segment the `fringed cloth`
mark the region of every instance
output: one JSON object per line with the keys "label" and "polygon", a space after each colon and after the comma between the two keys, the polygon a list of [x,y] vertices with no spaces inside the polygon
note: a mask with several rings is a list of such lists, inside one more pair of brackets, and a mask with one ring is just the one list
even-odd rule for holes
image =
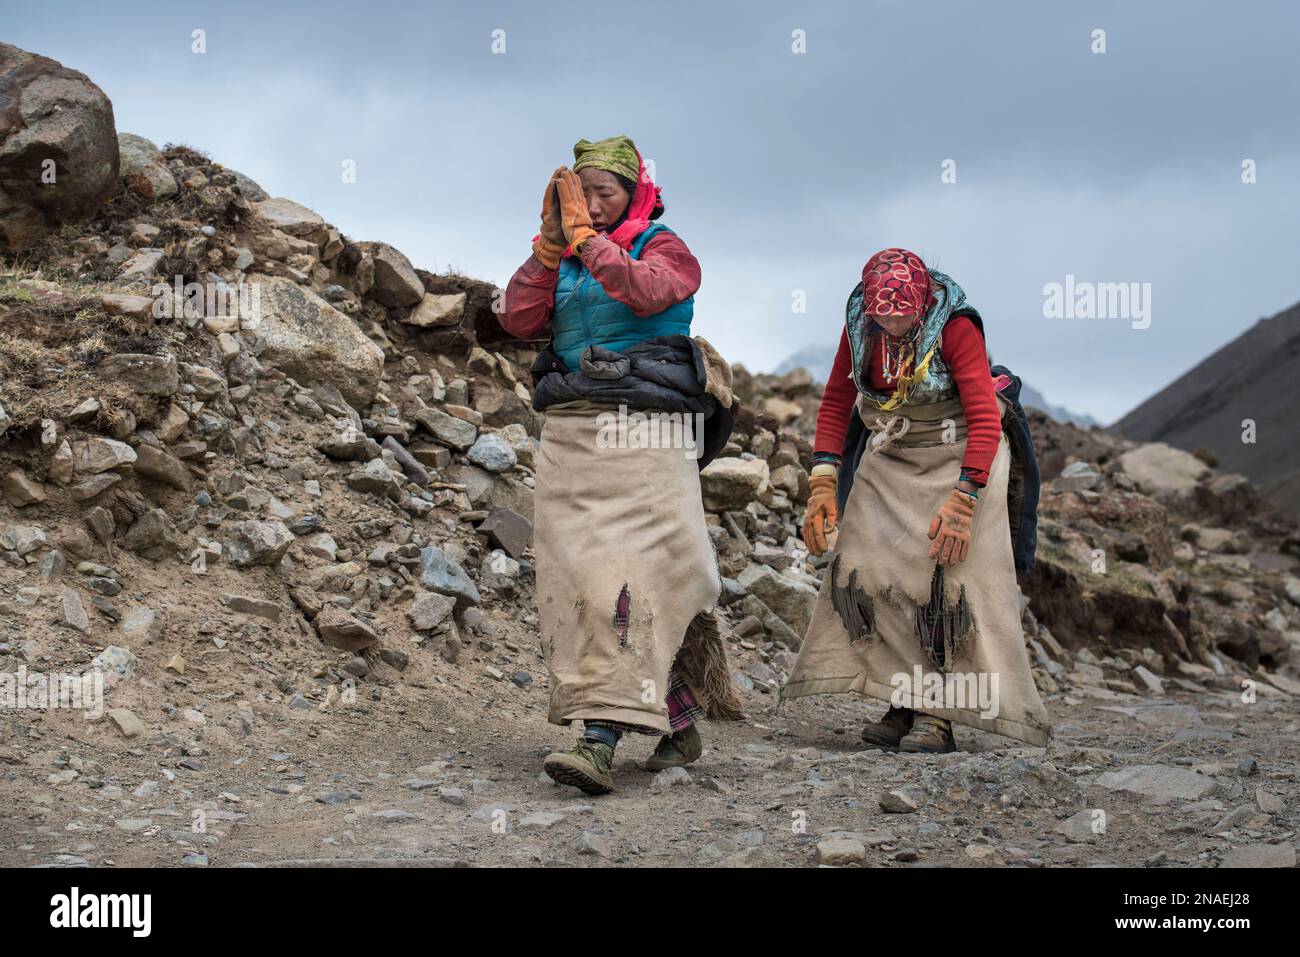
{"label": "fringed cloth", "polygon": [[[905,407],[895,413],[857,412],[872,433],[857,469],[808,630],[782,698],[822,693],[853,692],[894,704],[898,688],[910,692],[904,706],[1043,747],[1051,736],[1048,718],[1034,682],[1022,630],[1006,502],[1010,455],[1004,436],[975,511],[969,560],[943,569],[929,559],[928,526],[958,478],[967,431],[960,401]],[[949,692],[922,702],[914,697],[917,676]],[[979,701],[981,682],[987,696]]]}
{"label": "fringed cloth", "polygon": [[[542,647],[551,679],[550,722],[564,725],[576,720],[609,723],[656,735],[670,732],[669,697],[684,684],[696,707],[713,719],[735,720],[743,716],[731,679],[723,640],[712,610],[722,587],[716,557],[707,533],[696,460],[686,449],[602,447],[599,414],[610,410],[587,406],[556,406],[546,411],[536,473],[535,546]],[[691,704],[679,695],[676,704],[685,715],[692,712]]]}

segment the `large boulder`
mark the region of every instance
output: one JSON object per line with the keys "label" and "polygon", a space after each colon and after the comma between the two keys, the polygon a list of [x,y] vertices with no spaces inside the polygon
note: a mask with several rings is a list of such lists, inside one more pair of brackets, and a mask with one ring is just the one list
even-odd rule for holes
{"label": "large boulder", "polygon": [[348,402],[358,408],[367,407],[376,394],[384,364],[383,351],[363,333],[350,318],[310,291],[286,278],[270,277],[259,280],[261,317],[256,331],[263,348],[259,356],[261,362],[279,369],[305,385],[317,381],[332,384]]}
{"label": "large boulder", "polygon": [[[120,159],[112,106],[106,94],[86,76],[51,59],[0,42],[0,244],[13,251],[30,246],[59,225],[91,217],[111,195],[118,179]],[[53,177],[47,176],[48,160],[52,161]]]}
{"label": "large boulder", "polygon": [[1139,446],[1122,454],[1119,459],[1120,468],[1133,479],[1141,491],[1167,506],[1182,506],[1190,504],[1199,483],[1212,474],[1212,470],[1194,455],[1163,443],[1152,443]]}

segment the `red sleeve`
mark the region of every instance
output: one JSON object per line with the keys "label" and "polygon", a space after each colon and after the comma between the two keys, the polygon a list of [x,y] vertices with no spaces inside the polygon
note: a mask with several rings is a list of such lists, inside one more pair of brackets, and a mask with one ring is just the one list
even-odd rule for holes
{"label": "red sleeve", "polygon": [[549,269],[534,256],[530,256],[528,260],[515,272],[507,286],[503,300],[503,310],[499,315],[499,322],[503,329],[512,335],[523,338],[535,336],[549,321],[553,308],[555,287],[559,271]]}
{"label": "red sleeve", "polygon": [[692,296],[701,284],[700,264],[679,237],[669,231],[661,231],[647,241],[638,260],[633,260],[627,252],[603,235],[593,236],[582,244],[579,254],[583,262],[608,295],[628,306],[640,317],[653,315]]}
{"label": "red sleeve", "polygon": [[983,337],[972,321],[963,315],[948,321],[943,332],[941,353],[955,380],[966,419],[968,436],[961,465],[976,482],[987,483],[988,473],[998,449],[1001,433],[1001,419],[995,395]]}
{"label": "red sleeve", "polygon": [[857,388],[851,377],[851,363],[850,350],[846,330],[842,330],[840,342],[818,412],[813,452],[828,452],[842,456],[845,437],[858,393]]}

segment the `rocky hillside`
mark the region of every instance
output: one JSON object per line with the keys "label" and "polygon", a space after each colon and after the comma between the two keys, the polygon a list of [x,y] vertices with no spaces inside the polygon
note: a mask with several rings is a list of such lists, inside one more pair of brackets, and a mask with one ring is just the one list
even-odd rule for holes
{"label": "rocky hillside", "polygon": [[[0,45],[0,83],[23,122],[1,127],[0,270],[0,673],[103,674],[110,688],[102,721],[67,710],[7,712],[0,741],[1,863],[188,863],[320,856],[322,843],[355,860],[379,853],[357,827],[411,823],[448,829],[438,859],[496,862],[491,846],[457,836],[537,797],[537,758],[569,733],[545,726],[546,674],[537,642],[531,519],[539,418],[529,404],[531,346],[510,341],[496,325],[490,284],[420,270],[392,245],[348,237],[315,211],[276,197],[199,150],[101,129],[112,106],[88,78]],[[1141,445],[1034,417],[1045,475],[1039,566],[1026,584],[1025,633],[1048,702],[1235,688],[1251,677],[1265,698],[1299,695],[1300,595],[1294,527],[1264,517],[1251,483],[1164,445]],[[738,366],[736,435],[702,477],[708,521],[726,583],[721,610],[736,680],[754,717],[737,771],[764,781],[821,761],[815,748],[782,755],[774,703],[811,612],[823,560],[810,561],[798,538],[819,385],[805,372],[753,377]],[[1037,757],[1023,786],[1043,813],[1081,814],[1082,791]],[[898,838],[828,837],[806,849],[837,863],[900,854]],[[709,843],[700,860],[743,858],[759,850],[752,824],[783,782],[736,814],[741,836]],[[574,853],[627,859],[654,837],[620,838],[592,823],[563,844]],[[938,793],[973,774],[1018,779],[1030,764],[993,751],[974,766],[926,779]],[[801,734],[843,733],[847,704],[796,704]],[[249,815],[297,829],[282,849],[238,827]],[[59,171],[55,191],[14,188],[48,157]],[[511,774],[521,798],[461,808]],[[558,845],[526,843],[509,851],[524,863],[570,853]],[[542,834],[576,808],[525,815],[519,825]],[[733,787],[714,773],[698,780],[723,813]],[[636,808],[650,822],[689,811]],[[684,781],[666,772],[650,786],[655,794]],[[212,832],[186,829],[195,812],[214,823]],[[1079,765],[1121,764],[1130,758],[1076,758]],[[912,835],[910,861],[934,844]]]}
{"label": "rocky hillside", "polygon": [[[1226,469],[1243,473],[1264,488],[1265,498],[1292,515],[1300,518],[1300,444],[1296,444],[1295,410],[1300,401],[1300,376],[1294,371],[1300,360],[1300,303],[1256,324],[1119,420],[1112,430],[1134,440],[1163,442],[1190,451],[1202,450]],[[1247,435],[1246,419],[1254,423],[1253,435]]]}

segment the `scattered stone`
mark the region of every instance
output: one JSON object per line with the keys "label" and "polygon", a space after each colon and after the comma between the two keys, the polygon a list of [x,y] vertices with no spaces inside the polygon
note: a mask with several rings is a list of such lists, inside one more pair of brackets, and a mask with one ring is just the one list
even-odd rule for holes
{"label": "scattered stone", "polygon": [[357,652],[378,644],[379,636],[370,626],[344,611],[328,604],[317,617],[314,623],[321,638],[325,643],[349,652]]}
{"label": "scattered stone", "polygon": [[223,594],[221,598],[222,603],[237,613],[252,615],[274,621],[278,621],[282,612],[282,608],[278,603],[254,597],[234,594]]}
{"label": "scattered stone", "polygon": [[172,357],[143,354],[118,353],[108,356],[97,365],[96,372],[105,381],[121,382],[140,394],[165,397],[175,394],[180,382],[176,360]]}
{"label": "scattered stone", "polygon": [[440,625],[454,609],[456,603],[454,598],[440,593],[423,591],[417,593],[407,613],[413,629],[417,631],[430,631]]}
{"label": "scattered stone", "polygon": [[609,857],[611,852],[607,842],[601,834],[593,831],[584,829],[573,842],[572,847],[577,854],[603,857]]}
{"label": "scattered stone", "polygon": [[818,863],[827,866],[842,866],[865,863],[866,858],[866,850],[862,841],[855,837],[843,836],[826,838],[817,844]]}
{"label": "scattered stone", "polygon": [[1135,794],[1150,799],[1158,805],[1177,800],[1198,800],[1214,794],[1218,787],[1213,779],[1185,768],[1156,765],[1137,765],[1101,774],[1095,783],[1108,790]]}
{"label": "scattered stone", "polygon": [[515,467],[517,460],[514,451],[506,441],[496,434],[484,433],[479,436],[467,453],[469,460],[490,472],[497,473],[505,472]]}
{"label": "scattered stone", "polygon": [[466,292],[451,294],[425,294],[419,304],[402,321],[412,326],[423,327],[452,326],[461,322],[467,298]]}
{"label": "scattered stone", "polygon": [[235,524],[229,529],[223,542],[225,559],[232,564],[238,566],[273,565],[281,560],[295,539],[283,522],[276,520],[259,521],[249,520]]}
{"label": "scattered stone", "polygon": [[1295,868],[1297,863],[1296,847],[1290,843],[1278,844],[1254,844],[1233,848],[1224,854],[1220,868]]}
{"label": "scattered stone", "polygon": [[6,500],[15,507],[21,507],[42,502],[48,497],[42,484],[32,479],[20,469],[13,469],[6,473],[3,480],[3,493]]}
{"label": "scattered stone", "polygon": [[898,789],[887,792],[880,797],[879,804],[881,809],[887,813],[915,813],[920,807],[922,802],[919,797],[907,790]]}
{"label": "scattered stone", "polygon": [[72,443],[72,453],[74,469],[77,474],[97,474],[125,465],[135,463],[137,456],[136,452],[126,443],[100,436],[90,436],[83,440]]}
{"label": "scattered stone", "polygon": [[480,604],[481,597],[477,588],[459,564],[453,560],[438,546],[430,545],[421,549],[419,582],[425,589],[455,598],[458,609]]}
{"label": "scattered stone", "polygon": [[123,708],[114,708],[104,712],[109,719],[128,740],[144,735],[146,729],[142,721],[133,711]]}

